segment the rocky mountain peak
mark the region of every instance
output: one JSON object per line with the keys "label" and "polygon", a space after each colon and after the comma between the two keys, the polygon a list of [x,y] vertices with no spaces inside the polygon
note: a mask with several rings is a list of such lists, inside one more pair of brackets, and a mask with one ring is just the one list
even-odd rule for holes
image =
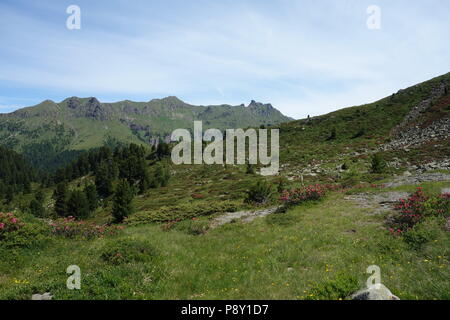
{"label": "rocky mountain peak", "polygon": [[255,100],[251,100],[250,105],[249,103],[248,107],[253,108],[260,108],[269,109],[273,109],[273,107],[270,103],[268,104],[264,104],[260,102],[256,102]]}

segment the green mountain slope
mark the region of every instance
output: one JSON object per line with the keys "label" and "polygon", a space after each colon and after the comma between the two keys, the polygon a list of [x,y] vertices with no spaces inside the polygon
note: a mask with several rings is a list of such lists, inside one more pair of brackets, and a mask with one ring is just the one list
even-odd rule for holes
{"label": "green mountain slope", "polygon": [[[302,166],[324,160],[330,161],[334,158],[340,158],[344,155],[353,153],[356,157],[368,150],[375,150],[386,144],[392,143],[399,140],[406,140],[401,144],[392,144],[401,146],[414,145],[415,140],[423,136],[422,142],[439,138],[442,143],[448,145],[450,114],[450,73],[443,75],[430,80],[402,90],[378,101],[365,105],[346,108],[321,116],[284,123],[277,126],[280,130],[281,162]],[[443,149],[442,148],[433,148],[435,153]],[[414,131],[410,130],[418,127]]]}
{"label": "green mountain slope", "polygon": [[167,140],[173,130],[177,128],[193,128],[193,120],[202,120],[205,128],[216,128],[221,129],[276,124],[292,120],[284,115],[269,104],[263,104],[253,101],[247,106],[242,105],[238,106],[223,105],[217,106],[196,106],[185,103],[174,96],[161,99],[155,99],[148,102],[133,102],[128,100],[114,103],[101,103],[95,98],[83,98],[71,97],[59,103],[47,100],[33,107],[24,108],[8,114],[0,114],[0,136],[1,144],[20,152],[35,165],[42,168],[54,167],[71,159],[81,151],[104,145],[113,145],[119,143],[133,143],[146,144],[153,143],[161,138]]}

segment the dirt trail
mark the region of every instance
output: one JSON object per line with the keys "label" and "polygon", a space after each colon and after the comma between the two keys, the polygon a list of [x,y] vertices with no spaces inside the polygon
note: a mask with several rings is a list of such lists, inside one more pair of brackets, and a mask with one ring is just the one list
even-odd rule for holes
{"label": "dirt trail", "polygon": [[[356,202],[359,207],[366,208],[371,208],[375,209],[369,214],[379,214],[388,212],[393,210],[397,202],[401,199],[407,199],[410,194],[406,192],[392,191],[388,191],[375,194],[371,193],[363,193],[347,196],[343,199]],[[396,187],[406,185],[412,185],[419,184],[423,182],[429,182],[450,181],[450,175],[441,173],[424,173],[422,174],[396,177],[390,182],[384,184],[385,188]],[[450,192],[450,188],[442,188],[442,193]]]}
{"label": "dirt trail", "polygon": [[246,211],[230,212],[215,218],[211,221],[210,228],[214,228],[224,224],[232,222],[232,221],[240,219],[245,222],[249,222],[253,220],[258,217],[263,217],[275,212],[278,207],[274,205],[274,207],[267,208],[259,210],[251,211]]}
{"label": "dirt trail", "polygon": [[375,208],[370,214],[381,214],[393,210],[395,205],[400,199],[405,199],[409,197],[409,193],[405,192],[397,192],[385,192],[377,194],[373,194],[365,193],[357,194],[344,197],[345,200],[353,201],[356,202],[359,207],[366,208]]}

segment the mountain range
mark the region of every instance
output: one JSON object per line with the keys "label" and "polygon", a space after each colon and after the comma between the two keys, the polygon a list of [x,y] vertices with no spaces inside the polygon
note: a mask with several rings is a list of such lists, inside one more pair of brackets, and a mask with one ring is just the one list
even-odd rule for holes
{"label": "mountain range", "polygon": [[154,99],[148,102],[135,102],[127,100],[113,103],[103,103],[94,97],[86,98],[71,97],[57,103],[48,99],[35,106],[23,108],[7,114],[0,114],[0,134],[1,144],[22,154],[34,165],[41,168],[52,168],[67,162],[80,152],[104,145],[112,146],[121,143],[154,144],[161,139],[167,141],[173,129],[182,128],[192,129],[194,120],[202,120],[204,128],[216,128],[221,129],[254,127],[262,125],[273,125],[294,120],[284,115],[270,104],[265,104],[253,101],[247,106],[243,104],[237,106],[225,105],[197,106],[185,103],[176,97],[171,96],[161,99]]}

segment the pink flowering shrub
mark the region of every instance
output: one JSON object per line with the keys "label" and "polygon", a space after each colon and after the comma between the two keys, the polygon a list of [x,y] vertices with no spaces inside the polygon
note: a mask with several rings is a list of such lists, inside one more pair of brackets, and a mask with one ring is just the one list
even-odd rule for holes
{"label": "pink flowering shrub", "polygon": [[23,227],[25,225],[12,213],[4,213],[0,212],[0,240],[6,236],[6,234],[17,231]]}
{"label": "pink flowering shrub", "polygon": [[424,194],[423,189],[419,187],[414,194],[413,194],[407,199],[401,199],[395,209],[399,211],[399,215],[395,219],[394,224],[390,229],[391,234],[396,235],[400,235],[409,230],[425,218],[431,216],[447,216],[450,212],[450,194],[442,194],[438,196],[429,197]]}
{"label": "pink flowering shrub", "polygon": [[46,233],[45,226],[38,221],[29,221],[25,222],[18,218],[15,214],[11,212],[7,213],[0,212],[0,247],[4,247],[8,248],[28,246],[33,244],[40,240],[44,237]]}
{"label": "pink flowering shrub", "polygon": [[88,223],[84,221],[77,221],[74,217],[70,216],[65,218],[56,220],[49,224],[52,228],[52,233],[55,235],[62,236],[68,238],[78,238],[89,239],[93,238],[102,237],[106,235],[114,235],[124,228],[123,226],[105,225],[97,225],[92,223]]}
{"label": "pink flowering shrub", "polygon": [[327,189],[323,186],[316,184],[317,185],[312,185],[296,189],[288,190],[283,191],[280,200],[288,205],[293,205],[298,204],[305,201],[318,200],[322,198],[325,194]]}

